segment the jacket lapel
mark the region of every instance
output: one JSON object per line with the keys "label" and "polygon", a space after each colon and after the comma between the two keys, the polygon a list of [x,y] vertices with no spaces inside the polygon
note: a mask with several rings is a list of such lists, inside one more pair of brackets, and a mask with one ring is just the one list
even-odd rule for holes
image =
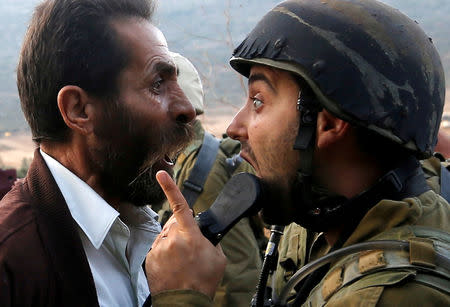
{"label": "jacket lapel", "polygon": [[27,175],[27,187],[32,198],[31,204],[36,208],[38,224],[38,228],[51,262],[55,270],[56,284],[61,292],[61,298],[65,306],[98,306],[98,301],[92,274],[82,244],[78,231],[78,226],[72,217],[65,201],[38,148],[34,154],[34,158]]}

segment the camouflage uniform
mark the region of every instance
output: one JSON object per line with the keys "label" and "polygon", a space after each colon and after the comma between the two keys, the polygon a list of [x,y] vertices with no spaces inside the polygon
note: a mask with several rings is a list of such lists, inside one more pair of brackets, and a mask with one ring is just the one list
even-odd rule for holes
{"label": "camouflage uniform", "polygon": [[[440,193],[440,168],[448,164],[435,157],[421,161],[429,187],[433,189],[415,198],[406,199],[402,202],[383,200],[367,213],[358,226],[345,243],[343,247],[365,241],[377,239],[407,239],[413,235],[409,226],[419,225],[438,228],[448,232],[450,228],[449,204],[434,192]],[[449,295],[413,280],[415,270],[394,271],[381,274],[368,275],[357,281],[340,289],[327,298],[327,306],[391,306],[394,301],[397,306],[446,306],[450,304]],[[295,272],[307,263],[327,254],[330,248],[323,235],[309,232],[305,228],[293,223],[285,227],[284,234],[279,246],[279,259],[277,267],[268,285],[275,293],[275,297],[279,296],[282,289]],[[159,299],[162,307],[170,305],[179,299],[184,300],[188,297],[192,302],[192,306],[209,306],[208,298],[193,292],[180,294],[173,292],[163,294]],[[325,303],[320,296],[331,272],[336,269],[336,264],[311,293],[306,302],[305,306],[320,306]],[[386,216],[390,216],[390,222],[385,221]],[[291,298],[295,297],[294,291]]]}
{"label": "camouflage uniform", "polygon": [[[435,192],[442,195],[441,190],[441,168],[444,167],[448,169],[450,163],[443,158],[438,152],[432,157],[421,161],[421,165],[424,172],[427,183]],[[448,200],[450,198],[444,197]]]}
{"label": "camouflage uniform", "polygon": [[[343,263],[337,262],[328,272],[319,284],[310,294],[304,306],[320,306],[325,303],[329,306],[392,306],[393,302],[398,306],[406,306],[410,305],[421,306],[448,306],[450,302],[447,284],[447,289],[424,284],[415,276],[420,274],[414,269],[394,270],[387,270],[371,274],[363,275],[363,277],[339,289],[340,285],[333,285],[332,273]],[[368,212],[345,243],[343,247],[370,240],[406,240],[415,236],[411,226],[423,226],[441,229],[446,232],[450,232],[450,206],[445,200],[431,190],[417,197],[409,198],[402,201],[396,201],[384,200],[379,203]],[[310,253],[314,256],[321,256],[320,252],[328,247],[320,244],[313,244]],[[385,219],[389,215],[389,220]],[[347,276],[343,276],[344,281]]]}
{"label": "camouflage uniform", "polygon": [[[309,232],[306,229],[295,223],[292,223],[285,227],[282,238],[281,238],[278,250],[279,251],[277,267],[273,274],[269,279],[268,286],[273,291],[275,291],[274,296],[279,297],[282,289],[297,270],[306,264],[307,247],[308,239],[311,238],[317,237],[317,234]],[[295,295],[294,291],[291,295]]]}
{"label": "camouflage uniform", "polygon": [[[417,273],[412,269],[385,271],[380,273],[368,274],[357,280],[341,288],[335,284],[330,276],[339,266],[341,262],[336,262],[322,280],[310,294],[304,306],[354,306],[392,306],[394,301],[396,306],[450,306],[450,297],[445,288],[439,290],[414,279]],[[364,217],[344,245],[345,246],[376,239],[387,239],[404,240],[414,236],[411,226],[424,226],[437,228],[449,232],[450,228],[450,205],[441,197],[431,190],[417,197],[409,198],[399,201],[383,200],[371,209]],[[208,306],[208,298],[196,292],[184,292],[175,291],[155,296],[155,306],[168,306],[179,300],[185,300],[182,306]],[[304,264],[305,250],[301,244],[293,244],[290,248],[280,251],[280,261],[288,259]],[[329,247],[321,234],[315,238],[309,251],[310,261],[326,254]],[[288,233],[292,234],[289,238],[298,237],[288,242],[306,242],[304,230],[291,224],[288,229]],[[324,288],[335,290],[327,294],[327,300],[323,298]],[[186,302],[187,297],[192,305]],[[385,218],[389,216],[389,221]]]}
{"label": "camouflage uniform", "polygon": [[[257,241],[251,225],[250,219],[245,218],[240,221],[225,235],[220,244],[228,260],[223,280],[216,293],[214,300],[214,306],[248,306],[249,303],[254,293],[261,267],[261,260]],[[198,213],[204,211],[210,207],[232,174],[228,172],[225,160],[233,154],[239,151],[240,143],[227,138],[222,141],[216,160],[209,174],[205,183],[203,192],[199,195],[193,207],[194,213]],[[184,151],[178,158],[175,168],[177,184],[183,190],[183,182],[188,179],[190,173],[196,161],[197,155],[205,133],[200,121],[197,120],[194,125],[195,133],[195,139]],[[252,167],[247,163],[244,160],[233,173],[246,172],[253,172]],[[168,203],[163,205],[163,210],[159,212],[160,217],[167,217],[167,212],[169,212]]]}
{"label": "camouflage uniform", "polygon": [[[295,223],[292,223],[285,227],[284,233],[279,245],[279,259],[276,270],[271,277],[268,286],[275,292],[274,296],[278,297],[282,289],[297,270],[304,266],[308,260],[307,257],[307,250],[310,250],[309,259],[311,261],[320,256],[326,254],[330,249],[322,234],[313,233]],[[428,184],[436,194],[440,194],[441,190],[440,183],[440,177],[441,167],[447,167],[449,163],[445,161],[437,155],[434,157],[421,161],[422,168],[424,172]],[[434,226],[439,228],[439,224]],[[296,293],[292,292],[292,297]]]}

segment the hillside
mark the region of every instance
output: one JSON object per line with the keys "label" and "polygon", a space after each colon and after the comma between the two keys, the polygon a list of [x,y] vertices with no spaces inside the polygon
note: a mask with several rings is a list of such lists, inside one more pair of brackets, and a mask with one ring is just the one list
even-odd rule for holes
{"label": "hillside", "polygon": [[[238,108],[243,100],[245,88],[238,77],[228,66],[228,60],[235,45],[240,42],[262,16],[279,1],[273,0],[160,0],[155,18],[155,22],[165,33],[171,49],[187,55],[201,72],[206,94],[207,120],[216,124],[216,115],[228,119]],[[21,112],[15,84],[15,68],[22,39],[34,5],[39,0],[3,0],[0,9],[0,78],[0,136],[6,131],[26,132],[28,129]],[[398,8],[420,23],[425,30],[433,39],[441,55],[447,75],[450,75],[450,19],[450,0],[383,0],[389,4]],[[447,81],[447,85],[450,89],[450,76]]]}
{"label": "hillside", "polygon": [[[256,0],[242,1],[208,1],[204,0],[186,1],[180,6],[178,0],[165,0],[160,2],[157,23],[166,35],[171,49],[182,52],[190,58],[203,74],[203,79],[206,88],[207,100],[213,114],[217,112],[216,106],[222,106],[219,112],[236,109],[241,103],[245,93],[236,74],[228,67],[228,61],[234,46],[241,42],[261,17],[279,1],[260,1]],[[441,55],[442,61],[447,75],[450,76],[450,20],[450,1],[442,0],[381,0],[384,2],[400,10],[419,23],[432,39]],[[447,80],[447,88],[450,88],[450,77]]]}

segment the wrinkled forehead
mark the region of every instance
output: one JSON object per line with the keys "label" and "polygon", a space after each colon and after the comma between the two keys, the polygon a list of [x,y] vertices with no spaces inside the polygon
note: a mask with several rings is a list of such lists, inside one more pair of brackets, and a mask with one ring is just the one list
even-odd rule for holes
{"label": "wrinkled forehead", "polygon": [[127,43],[134,42],[132,43],[140,42],[145,43],[149,45],[155,46],[159,46],[167,48],[167,42],[162,32],[155,26],[150,22],[144,19],[132,17],[128,17],[124,18],[120,18],[114,19],[111,22],[112,27],[115,31],[119,39]]}
{"label": "wrinkled forehead", "polygon": [[154,36],[154,39],[155,43],[159,43],[158,44],[167,48],[168,46],[167,41],[164,35],[161,30],[149,22],[148,22],[147,26],[152,32]]}
{"label": "wrinkled forehead", "polygon": [[171,66],[175,66],[173,59],[169,53],[166,39],[162,32],[155,26],[148,21],[143,19],[133,18],[125,18],[112,21],[112,25],[117,34],[117,38],[122,46],[129,54],[134,64],[143,67],[148,65],[156,61],[160,61],[165,62]]}
{"label": "wrinkled forehead", "polygon": [[260,64],[251,64],[248,80],[249,85],[255,81],[264,81],[274,88],[278,88],[281,83],[289,81],[292,81],[297,83],[297,79],[294,74],[288,71],[266,65]]}

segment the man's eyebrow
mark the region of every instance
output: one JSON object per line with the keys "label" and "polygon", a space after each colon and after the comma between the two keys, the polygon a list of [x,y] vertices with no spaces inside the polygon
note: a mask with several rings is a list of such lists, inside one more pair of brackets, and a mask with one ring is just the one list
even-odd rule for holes
{"label": "man's eyebrow", "polygon": [[168,62],[161,61],[156,63],[152,66],[151,72],[154,73],[169,75],[177,74],[177,67],[174,65]]}
{"label": "man's eyebrow", "polygon": [[268,85],[271,90],[275,93],[277,93],[276,89],[273,86],[271,82],[265,75],[260,73],[256,73],[251,75],[248,80],[248,84],[249,86],[253,83],[257,81],[262,81]]}

